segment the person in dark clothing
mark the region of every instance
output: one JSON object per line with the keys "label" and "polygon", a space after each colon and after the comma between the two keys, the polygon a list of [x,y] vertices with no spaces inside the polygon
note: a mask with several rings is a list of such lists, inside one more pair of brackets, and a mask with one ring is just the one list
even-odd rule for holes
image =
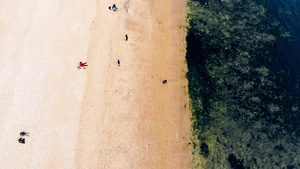
{"label": "person in dark clothing", "polygon": [[18,143],[25,144],[25,138],[19,138],[18,142],[19,141],[20,142]]}
{"label": "person in dark clothing", "polygon": [[167,80],[165,80],[164,79],[163,84],[167,84]]}
{"label": "person in dark clothing", "polygon": [[117,8],[115,4],[114,3],[112,7],[113,11],[117,11],[118,8]]}
{"label": "person in dark clothing", "polygon": [[20,132],[20,135],[23,136],[29,136],[30,133],[26,132],[22,132],[24,131]]}
{"label": "person in dark clothing", "polygon": [[111,10],[111,6],[109,6],[109,10]]}
{"label": "person in dark clothing", "polygon": [[128,35],[126,33],[125,38],[127,42],[128,40]]}
{"label": "person in dark clothing", "polygon": [[120,66],[120,61],[118,59],[118,66]]}
{"label": "person in dark clothing", "polygon": [[86,61],[85,63],[80,62],[80,64],[79,62],[80,67],[88,66]]}

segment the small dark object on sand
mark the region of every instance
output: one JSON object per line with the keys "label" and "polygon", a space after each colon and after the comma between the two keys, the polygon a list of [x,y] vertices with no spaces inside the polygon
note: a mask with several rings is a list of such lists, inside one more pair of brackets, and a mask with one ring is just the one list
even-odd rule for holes
{"label": "small dark object on sand", "polygon": [[118,59],[118,66],[120,66],[120,61]]}
{"label": "small dark object on sand", "polygon": [[128,35],[126,33],[125,38],[127,42],[128,40]]}
{"label": "small dark object on sand", "polygon": [[167,80],[165,80],[164,79],[163,84],[167,84]]}
{"label": "small dark object on sand", "polygon": [[111,10],[111,6],[107,7],[110,9],[108,10]]}
{"label": "small dark object on sand", "polygon": [[19,140],[19,143],[25,144],[25,138],[19,138],[18,142]]}

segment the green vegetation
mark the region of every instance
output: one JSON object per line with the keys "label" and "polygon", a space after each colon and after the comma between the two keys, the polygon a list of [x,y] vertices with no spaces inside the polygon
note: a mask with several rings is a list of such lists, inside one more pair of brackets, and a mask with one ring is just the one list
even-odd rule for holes
{"label": "green vegetation", "polygon": [[[300,131],[299,122],[295,119],[299,118],[299,98],[293,95],[292,91],[286,89],[283,82],[287,79],[288,75],[281,74],[275,66],[276,59],[271,60],[270,53],[277,39],[268,33],[270,29],[264,8],[249,0],[202,0],[200,1],[191,1],[188,5],[190,9],[188,16],[189,23],[187,41],[187,60],[189,71],[187,75],[189,82],[189,91],[192,105],[193,137],[193,144],[196,154],[193,163],[193,168],[232,168],[236,169],[245,168],[300,168],[300,154],[299,141]],[[200,160],[195,159],[200,155]]]}

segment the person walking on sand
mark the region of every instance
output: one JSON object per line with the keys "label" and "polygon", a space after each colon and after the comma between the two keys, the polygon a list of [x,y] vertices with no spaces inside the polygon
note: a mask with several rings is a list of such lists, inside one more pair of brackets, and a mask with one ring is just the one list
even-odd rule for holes
{"label": "person walking on sand", "polygon": [[81,67],[88,66],[86,61],[85,63],[80,62],[79,65]]}
{"label": "person walking on sand", "polygon": [[21,133],[20,131],[20,135],[23,136],[29,136],[30,133],[22,131]]}
{"label": "person walking on sand", "polygon": [[118,59],[118,63],[117,61],[119,68],[120,66],[120,61]]}
{"label": "person walking on sand", "polygon": [[126,33],[125,38],[125,40],[128,41],[128,35]]}

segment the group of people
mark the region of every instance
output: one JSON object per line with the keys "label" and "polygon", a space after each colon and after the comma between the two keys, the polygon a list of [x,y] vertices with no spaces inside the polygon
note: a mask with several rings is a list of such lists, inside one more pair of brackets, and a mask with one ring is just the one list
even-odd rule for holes
{"label": "group of people", "polygon": [[118,8],[117,8],[115,4],[114,3],[112,7],[110,6],[109,5],[109,10],[117,11]]}
{"label": "group of people", "polygon": [[[114,3],[112,7],[110,6],[109,5],[109,10],[113,9],[111,10],[116,11],[117,11],[118,8],[117,8],[115,4]],[[121,66],[120,61],[118,58],[117,63],[119,67]],[[126,33],[125,38],[125,40],[128,41],[128,36]]]}
{"label": "group of people", "polygon": [[30,133],[22,131],[21,133],[20,131],[21,139],[20,137],[18,141],[20,142],[18,143],[25,144],[25,138],[22,137],[25,136],[29,136]]}
{"label": "group of people", "polygon": [[[87,62],[84,63],[80,62],[78,67],[77,68],[81,70],[82,69],[86,69],[88,65],[87,66]],[[109,6],[109,10],[117,11],[118,9],[114,3],[112,6]],[[118,58],[117,63],[119,67],[121,66],[120,61]],[[125,40],[128,41],[128,36],[126,33],[125,38]]]}
{"label": "group of people", "polygon": [[[117,11],[118,9],[114,3],[112,6],[109,6],[109,10]],[[128,35],[126,34],[125,36],[125,40],[128,41]]]}

